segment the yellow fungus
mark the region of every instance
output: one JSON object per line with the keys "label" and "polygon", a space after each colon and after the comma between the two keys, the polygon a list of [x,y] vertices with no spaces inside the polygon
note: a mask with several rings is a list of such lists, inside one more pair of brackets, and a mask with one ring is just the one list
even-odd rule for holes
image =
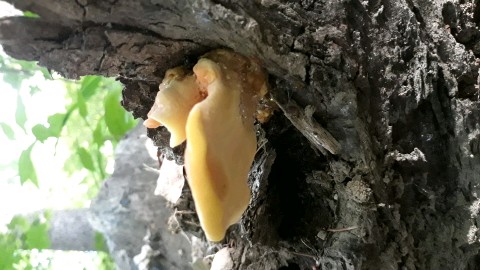
{"label": "yellow fungus", "polygon": [[171,133],[170,142],[170,146],[173,147],[180,145],[186,138],[185,127],[188,115],[193,106],[202,99],[201,94],[193,76],[185,76],[185,71],[181,68],[178,67],[167,71],[165,77],[160,86],[153,106],[148,114],[148,118],[144,123],[145,126],[149,128],[155,128],[163,124]]}
{"label": "yellow fungus", "polygon": [[208,239],[212,241],[219,241],[223,239],[229,226],[237,222],[248,206],[250,199],[250,191],[247,184],[248,174],[256,152],[256,139],[254,127],[254,117],[258,102],[266,93],[266,75],[258,64],[254,60],[226,50],[215,50],[203,56],[193,68],[194,75],[188,76],[183,75],[166,77],[162,84],[166,83],[159,93],[145,125],[155,126],[157,122],[165,125],[175,138],[172,142],[177,143],[187,137],[187,146],[185,152],[185,166],[189,183],[201,225]]}

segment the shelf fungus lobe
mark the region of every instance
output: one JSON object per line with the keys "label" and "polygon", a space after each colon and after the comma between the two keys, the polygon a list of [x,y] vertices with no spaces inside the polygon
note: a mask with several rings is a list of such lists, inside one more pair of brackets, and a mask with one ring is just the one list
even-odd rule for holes
{"label": "shelf fungus lobe", "polygon": [[154,105],[148,114],[148,118],[143,124],[149,128],[156,128],[163,124],[168,129],[171,134],[170,141],[170,147],[174,147],[180,145],[186,138],[185,127],[188,115],[192,107],[197,103],[201,101],[201,96],[194,77],[185,75],[185,69],[178,67],[167,71],[163,80],[159,87],[159,91],[157,94]]}
{"label": "shelf fungus lobe", "polygon": [[[217,50],[204,55],[193,68],[195,81],[193,85],[188,84],[189,90],[179,86],[175,91],[191,91],[197,94],[172,94],[170,98],[190,96],[190,100],[186,101],[184,108],[191,107],[186,118],[186,123],[182,122],[183,116],[178,118],[174,128],[169,127],[170,123],[162,122],[163,116],[158,115],[157,102],[172,102],[167,98],[157,99],[146,123],[148,127],[150,119],[165,125],[173,134],[173,130],[184,125],[184,131],[186,135],[187,145],[185,153],[185,163],[188,181],[190,185],[201,225],[208,239],[212,241],[218,241],[222,240],[228,227],[238,221],[250,202],[250,191],[247,184],[248,173],[256,151],[256,139],[254,127],[254,116],[258,102],[266,93],[266,76],[262,69],[254,60],[226,50]],[[185,86],[190,78],[183,78]],[[178,112],[161,112],[176,115]],[[177,107],[171,107],[172,111]]]}

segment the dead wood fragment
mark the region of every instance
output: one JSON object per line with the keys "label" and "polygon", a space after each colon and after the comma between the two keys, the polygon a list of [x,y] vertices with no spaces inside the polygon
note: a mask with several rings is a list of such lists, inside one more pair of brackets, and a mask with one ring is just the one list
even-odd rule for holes
{"label": "dead wood fragment", "polygon": [[283,104],[277,101],[278,106],[281,108],[285,115],[300,132],[320,151],[324,154],[326,154],[324,149],[328,150],[330,153],[335,155],[339,154],[341,147],[338,141],[324,128],[317,122],[313,119],[314,107],[312,106],[306,106],[304,110],[303,110],[297,105],[295,101],[289,100],[287,104]]}

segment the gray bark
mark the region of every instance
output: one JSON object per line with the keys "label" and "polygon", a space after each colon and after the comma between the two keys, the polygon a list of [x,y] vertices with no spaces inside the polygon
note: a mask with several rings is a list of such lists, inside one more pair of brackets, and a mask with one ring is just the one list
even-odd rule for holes
{"label": "gray bark", "polygon": [[[89,212],[89,208],[80,208],[76,209],[69,209],[48,211],[50,215],[47,221],[48,225],[48,237],[50,241],[50,245],[48,248],[53,250],[76,251],[96,251],[95,240],[95,231],[88,220]],[[31,223],[38,222],[44,219],[44,210],[26,215],[27,220]]]}
{"label": "gray bark", "polygon": [[95,243],[95,233],[88,220],[89,209],[70,209],[68,210],[58,210],[53,212],[50,220],[49,221],[50,228],[49,229],[49,237],[51,244],[50,248],[56,250],[67,250],[88,251],[92,251],[96,250]]}
{"label": "gray bark", "polygon": [[[111,254],[120,270],[137,269],[138,263],[134,262],[134,257],[142,253],[138,259],[142,258],[151,268],[178,270],[189,269],[191,260],[191,250],[188,237],[170,232],[169,223],[169,218],[172,214],[172,209],[168,208],[165,200],[161,197],[153,194],[158,176],[154,169],[158,167],[158,160],[149,154],[148,147],[155,148],[146,135],[145,128],[140,125],[128,134],[118,145],[115,152],[115,166],[113,175],[104,183],[99,193],[90,206],[91,213],[90,218],[93,227],[105,236]],[[150,251],[145,255],[145,249]]]}
{"label": "gray bark", "polygon": [[[0,40],[6,52],[17,58],[34,60],[71,78],[87,74],[118,76],[125,85],[123,105],[137,117],[146,117],[165,70],[180,64],[191,65],[204,51],[225,46],[246,55],[257,57],[270,75],[270,93],[282,108],[269,123],[261,126],[267,143],[259,153],[253,166],[250,181],[254,198],[242,221],[242,225],[232,229],[226,241],[235,240],[232,252],[236,269],[307,269],[316,265],[321,269],[476,269],[479,262],[478,204],[480,165],[480,117],[478,71],[480,7],[478,1],[375,0],[289,1],[270,0],[266,1],[156,1],[152,0],[130,1],[41,1],[11,0],[18,8],[38,13],[42,19],[10,18],[0,20]],[[341,144],[341,151],[334,156],[312,141],[315,126],[322,126]],[[170,150],[165,143],[164,130],[149,131],[149,135],[166,154],[181,160],[181,149]],[[196,220],[184,216],[183,229],[201,236],[198,227],[187,225]],[[193,209],[187,189],[177,210]],[[305,110],[308,105],[314,108],[313,120]]]}

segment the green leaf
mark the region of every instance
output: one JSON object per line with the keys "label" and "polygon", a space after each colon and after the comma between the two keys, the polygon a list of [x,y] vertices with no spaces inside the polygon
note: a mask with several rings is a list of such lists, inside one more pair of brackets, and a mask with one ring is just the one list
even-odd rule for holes
{"label": "green leaf", "polygon": [[37,93],[41,92],[41,88],[37,85],[31,85],[29,86],[30,90],[30,95],[33,95]]}
{"label": "green leaf", "polygon": [[95,245],[95,249],[97,252],[100,259],[101,259],[100,264],[98,268],[100,270],[111,270],[116,269],[115,265],[109,253],[108,247],[106,241],[104,237],[101,233],[97,232],[95,232],[94,241]]}
{"label": "green leaf", "polygon": [[73,175],[76,172],[84,168],[79,159],[78,155],[76,155],[64,161],[63,171],[69,176]]}
{"label": "green leaf", "polygon": [[32,129],[32,132],[36,138],[38,140],[43,143],[44,141],[50,137],[54,137],[58,138],[59,137],[64,126],[66,122],[66,114],[61,113],[57,113],[48,117],[49,128],[48,126],[48,128],[40,124],[35,125]]}
{"label": "green leaf", "polygon": [[134,126],[136,122],[130,114],[126,112],[124,108],[120,104],[120,94],[116,91],[110,91],[107,95],[104,100],[105,116],[105,121],[108,129],[110,133],[114,136],[116,140],[120,140],[128,130],[129,130]]}
{"label": "green leaf", "polygon": [[68,117],[67,114],[61,113],[57,113],[48,117],[49,129],[51,133],[51,136],[56,137],[58,138],[60,135],[62,130],[66,123]]}
{"label": "green leaf", "polygon": [[108,249],[105,238],[104,237],[101,233],[97,232],[95,232],[94,240],[95,244],[95,249],[96,251],[100,251],[107,252],[108,254]]}
{"label": "green leaf", "polygon": [[32,182],[34,185],[38,187],[38,181],[35,169],[33,163],[31,159],[31,152],[33,148],[34,144],[34,142],[32,145],[21,153],[18,164],[18,171],[20,178],[21,183],[23,184],[27,182],[28,181]]}
{"label": "green leaf", "polygon": [[26,231],[30,226],[30,224],[28,220],[25,217],[19,216],[18,215],[13,217],[7,227],[10,231],[13,231],[18,229],[22,231]]}
{"label": "green leaf", "polygon": [[17,105],[15,115],[15,119],[18,126],[20,126],[24,131],[25,129],[25,127],[24,126],[26,122],[26,116],[25,107],[23,101],[20,96],[19,94],[17,97]]}
{"label": "green leaf", "polygon": [[99,147],[103,145],[106,139],[104,134],[103,133],[103,121],[99,121],[93,133],[93,139],[94,141]]}
{"label": "green leaf", "polygon": [[94,165],[93,160],[90,154],[85,148],[81,147],[80,146],[77,150],[77,155],[78,153],[81,162],[83,166],[87,169],[91,171],[93,171],[95,170],[95,166]]}
{"label": "green leaf", "polygon": [[47,220],[51,220],[51,219],[53,215],[52,210],[48,209],[42,211],[44,212],[42,213],[44,218]]}
{"label": "green leaf", "polygon": [[107,160],[104,154],[100,151],[99,152],[99,148],[97,148],[91,154],[96,160],[99,168],[98,172],[100,175],[100,179],[103,181],[107,176],[105,170],[105,165],[107,162]]}
{"label": "green leaf", "polygon": [[93,96],[98,88],[101,81],[102,81],[102,77],[98,76],[84,76],[81,83],[80,92],[85,99],[87,100],[92,96]]}
{"label": "green leaf", "polygon": [[87,109],[87,105],[83,96],[80,92],[78,92],[77,97],[77,102],[79,113],[82,117],[82,118],[86,119],[87,113],[88,115]]}
{"label": "green leaf", "polygon": [[23,14],[25,17],[35,18],[39,18],[41,17],[37,14],[30,11],[24,11]]}
{"label": "green leaf", "polygon": [[8,125],[4,123],[0,123],[0,126],[3,132],[6,136],[8,139],[13,140],[15,139],[14,132],[12,128]]}
{"label": "green leaf", "polygon": [[16,73],[5,73],[3,76],[3,81],[11,85],[12,87],[13,88],[17,90],[20,89],[22,82],[23,78],[20,74],[21,71],[13,71]]}
{"label": "green leaf", "polygon": [[53,80],[53,77],[49,70],[45,68],[41,68],[40,71],[41,71],[43,75],[46,80]]}
{"label": "green leaf", "polygon": [[36,138],[38,140],[43,143],[45,140],[52,136],[51,131],[47,128],[39,123],[32,128],[32,132]]}
{"label": "green leaf", "polygon": [[0,269],[10,270],[14,269],[13,265],[18,262],[19,259],[18,256],[15,256],[15,252],[17,248],[17,247],[11,243],[10,239],[7,238],[7,235],[0,235]]}
{"label": "green leaf", "polygon": [[28,249],[45,249],[49,247],[50,246],[50,242],[48,234],[48,224],[46,223],[36,223],[34,222],[31,226],[25,233],[25,243]]}
{"label": "green leaf", "polygon": [[32,61],[18,60],[12,59],[14,63],[19,65],[20,66],[22,71],[28,71],[28,75],[29,73],[32,77],[35,73],[39,68],[39,67],[36,62]]}
{"label": "green leaf", "polygon": [[[30,62],[35,64],[35,68],[34,66],[33,70],[41,72],[45,80],[53,80],[52,74],[50,72],[47,68],[39,66],[38,63],[34,62]],[[28,62],[27,60],[26,62]]]}

